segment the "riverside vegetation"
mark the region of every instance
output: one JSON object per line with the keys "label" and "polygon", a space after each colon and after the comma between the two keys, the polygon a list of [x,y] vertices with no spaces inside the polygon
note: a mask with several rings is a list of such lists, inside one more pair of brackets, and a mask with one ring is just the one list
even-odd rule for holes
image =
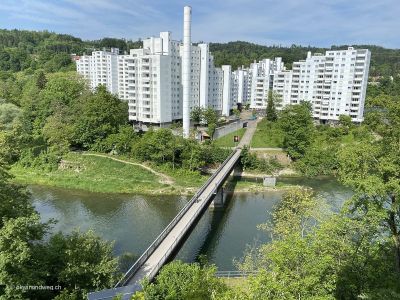
{"label": "riverside vegetation", "polygon": [[[9,31],[3,29],[0,34],[0,219],[0,297],[6,299],[84,299],[88,291],[111,287],[133,258],[129,256],[118,259],[112,256],[112,244],[101,240],[92,232],[48,235],[51,223],[43,224],[30,203],[27,191],[12,180],[9,169],[23,182],[44,181],[63,182],[69,187],[81,184],[81,188],[91,187],[90,177],[95,176],[109,190],[123,187],[112,177],[106,184],[105,177],[93,174],[95,169],[114,172],[137,193],[141,188],[164,189],[154,174],[141,167],[119,163],[108,159],[80,155],[79,150],[99,153],[117,153],[125,160],[148,164],[158,171],[171,176],[182,187],[199,185],[203,179],[199,170],[204,164],[219,164],[229,152],[212,143],[201,144],[175,136],[169,129],[151,130],[144,134],[135,133],[127,122],[127,105],[101,87],[92,92],[73,71],[74,66],[67,53],[78,53],[99,45],[126,48],[137,45],[132,42],[109,39],[86,43],[73,37],[45,32]],[[298,171],[307,176],[326,174],[336,176],[340,181],[354,190],[354,194],[337,213],[332,211],[309,190],[296,189],[287,191],[273,213],[273,223],[259,225],[261,230],[272,237],[271,243],[250,247],[237,263],[239,269],[256,273],[237,284],[229,285],[215,276],[216,267],[203,262],[188,265],[178,261],[165,266],[153,283],[143,282],[144,289],[132,297],[136,299],[400,299],[400,98],[399,64],[382,54],[393,50],[367,46],[373,52],[371,74],[382,77],[368,88],[365,121],[362,125],[354,125],[343,115],[338,126],[314,125],[307,103],[288,107],[278,114],[269,106],[266,120],[260,122],[253,144],[284,148]],[[242,54],[252,60],[268,53],[286,53],[290,64],[305,48],[266,47],[237,42],[225,45],[213,44],[216,61],[243,64]],[[273,158],[263,159],[245,149],[242,161],[245,170],[276,170],[280,168]],[[14,287],[28,285],[61,285],[63,290],[27,290]]]}

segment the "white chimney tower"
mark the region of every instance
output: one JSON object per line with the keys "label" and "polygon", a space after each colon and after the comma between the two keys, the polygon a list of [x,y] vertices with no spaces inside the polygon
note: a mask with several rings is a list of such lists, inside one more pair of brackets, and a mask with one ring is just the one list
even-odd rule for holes
{"label": "white chimney tower", "polygon": [[190,101],[191,65],[191,6],[184,6],[184,21],[183,44],[182,67],[182,76],[183,98],[183,137],[188,138],[190,129]]}

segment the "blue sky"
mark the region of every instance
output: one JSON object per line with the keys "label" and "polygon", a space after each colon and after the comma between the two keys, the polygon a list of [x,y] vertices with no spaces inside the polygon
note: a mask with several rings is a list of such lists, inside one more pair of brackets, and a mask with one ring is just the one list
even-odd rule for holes
{"label": "blue sky", "polygon": [[321,46],[348,44],[375,44],[393,48],[400,48],[400,0],[394,0],[264,0],[197,0],[190,1],[170,0],[0,0],[0,28],[40,30],[45,29],[61,33],[67,33],[85,39],[96,39],[104,37],[114,37],[132,39],[144,38],[157,35],[161,31],[171,31],[174,39],[182,39],[182,17],[184,5],[191,5],[193,10],[192,35],[193,41],[222,42],[241,40],[263,44],[275,44],[288,45],[295,44]]}

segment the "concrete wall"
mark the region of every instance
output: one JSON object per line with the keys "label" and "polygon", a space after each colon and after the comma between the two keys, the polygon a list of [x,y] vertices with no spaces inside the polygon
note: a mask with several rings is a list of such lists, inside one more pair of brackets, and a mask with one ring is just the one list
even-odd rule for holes
{"label": "concrete wall", "polygon": [[224,126],[217,128],[214,134],[214,139],[224,136],[230,133],[240,129],[243,128],[243,122],[247,122],[248,121],[239,120],[237,121]]}

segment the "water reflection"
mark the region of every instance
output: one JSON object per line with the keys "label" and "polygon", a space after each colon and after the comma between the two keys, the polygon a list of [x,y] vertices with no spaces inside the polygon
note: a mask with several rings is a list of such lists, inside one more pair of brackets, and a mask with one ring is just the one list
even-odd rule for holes
{"label": "water reflection", "polygon": [[[81,232],[92,229],[103,238],[109,240],[115,240],[115,254],[118,255],[126,251],[141,254],[172,219],[189,199],[181,196],[149,196],[102,194],[40,186],[30,186],[33,204],[40,213],[43,221],[53,218],[59,222],[54,226],[53,231],[71,232],[74,228],[80,228]],[[262,242],[268,241],[268,237],[264,233],[257,230],[256,226],[267,221],[274,206],[281,198],[284,191],[270,191],[256,194],[236,194],[231,197],[224,209],[209,209],[204,215],[176,257],[185,261],[194,261],[199,254],[204,254],[222,270],[230,270],[234,268],[232,263],[233,257],[240,258],[247,244],[253,244],[255,240]],[[279,180],[286,183],[306,185],[313,188],[337,210],[345,200],[351,196],[351,192],[330,178],[316,179],[294,178],[285,178]]]}

